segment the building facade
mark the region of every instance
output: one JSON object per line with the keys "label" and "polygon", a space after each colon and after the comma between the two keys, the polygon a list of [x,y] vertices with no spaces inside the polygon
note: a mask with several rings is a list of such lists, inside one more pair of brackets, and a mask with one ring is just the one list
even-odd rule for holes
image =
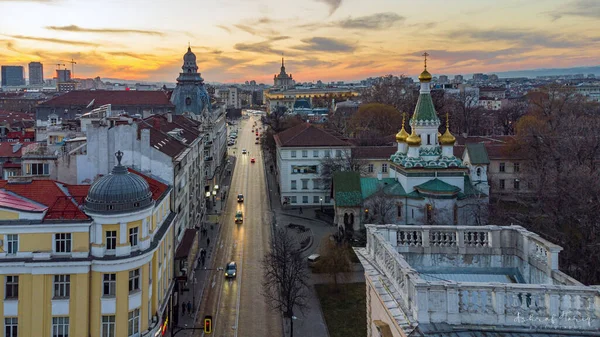
{"label": "building facade", "polygon": [[279,74],[274,75],[274,87],[279,89],[286,90],[294,87],[295,83],[292,74],[287,75],[285,68],[284,62],[284,58],[282,56],[282,62]]}
{"label": "building facade", "polygon": [[201,115],[211,111],[211,104],[209,95],[204,84],[204,80],[198,72],[198,68],[195,55],[189,46],[187,52],[183,57],[183,61],[182,71],[177,79],[177,85],[171,96],[170,101],[175,107],[175,114],[182,114],[187,112],[196,115]]}
{"label": "building facade", "polygon": [[29,85],[32,86],[40,86],[44,84],[43,69],[43,64],[39,62],[30,62],[28,66],[29,74]]}
{"label": "building facade", "polygon": [[1,84],[3,87],[8,86],[25,86],[24,67],[22,66],[1,66],[0,69],[1,80]]}
{"label": "building facade", "polygon": [[131,173],[120,162],[122,155],[119,151],[117,162],[111,173],[91,185],[67,185],[51,180],[1,181],[3,200],[12,199],[12,204],[1,203],[0,236],[4,245],[0,256],[1,276],[4,283],[0,290],[0,295],[4,300],[0,310],[7,336],[33,337],[80,336],[100,337],[105,336],[155,336],[170,320],[171,296],[173,285],[173,224],[175,217],[169,206],[171,188],[149,177]]}

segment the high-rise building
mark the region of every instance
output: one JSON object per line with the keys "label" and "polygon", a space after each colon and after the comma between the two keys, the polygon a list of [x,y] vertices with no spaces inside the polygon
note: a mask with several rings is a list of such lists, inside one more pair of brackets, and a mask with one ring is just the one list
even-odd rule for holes
{"label": "high-rise building", "polygon": [[1,66],[1,86],[18,86],[25,85],[24,70],[24,66]]}
{"label": "high-rise building", "polygon": [[39,62],[30,62],[29,65],[29,85],[40,85],[44,84],[43,73],[43,64]]}
{"label": "high-rise building", "polygon": [[57,81],[58,83],[62,83],[71,81],[71,71],[66,69],[59,69],[55,72],[57,72]]}

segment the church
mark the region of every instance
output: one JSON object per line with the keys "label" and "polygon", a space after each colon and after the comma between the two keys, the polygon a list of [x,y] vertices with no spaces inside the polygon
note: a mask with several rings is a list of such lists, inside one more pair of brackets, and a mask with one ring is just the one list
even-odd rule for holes
{"label": "church", "polygon": [[427,60],[425,57],[425,70],[419,75],[420,87],[420,94],[413,114],[409,121],[411,133],[406,132],[404,119],[400,130],[396,136],[397,150],[388,160],[389,177],[360,177],[359,172],[340,172],[333,176],[333,195],[336,211],[335,220],[339,227],[345,231],[352,231],[361,229],[365,223],[380,223],[410,225],[481,225],[487,223],[488,196],[489,190],[485,166],[473,167],[470,157],[476,158],[487,157],[484,146],[473,146],[467,149],[461,159],[454,155],[455,137],[450,133],[448,116],[446,116],[445,131],[442,135],[439,131],[441,124],[430,94],[431,75],[427,70]]}
{"label": "church", "polygon": [[195,55],[189,46],[187,52],[183,57],[183,61],[182,71],[177,79],[177,84],[171,96],[171,102],[175,107],[175,114],[179,114],[190,113],[197,116],[211,111],[210,96],[204,84],[204,80],[198,72],[198,68]]}

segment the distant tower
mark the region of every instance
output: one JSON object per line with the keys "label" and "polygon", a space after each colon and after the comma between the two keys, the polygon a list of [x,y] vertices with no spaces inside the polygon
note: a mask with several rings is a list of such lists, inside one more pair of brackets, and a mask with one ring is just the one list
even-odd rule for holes
{"label": "distant tower", "polygon": [[206,111],[211,111],[210,97],[205,87],[203,79],[198,71],[195,54],[191,50],[189,46],[187,52],[183,57],[183,61],[182,71],[177,79],[177,85],[172,94],[171,101],[176,107],[175,114],[182,114],[187,112],[199,115]]}
{"label": "distant tower", "polygon": [[43,64],[39,62],[30,62],[28,67],[29,71],[29,85],[40,85],[44,84],[43,73]]}
{"label": "distant tower", "polygon": [[274,75],[274,86],[285,90],[294,86],[292,74],[287,75],[285,68],[284,62],[284,58],[282,56],[282,61],[280,70],[280,74]]}

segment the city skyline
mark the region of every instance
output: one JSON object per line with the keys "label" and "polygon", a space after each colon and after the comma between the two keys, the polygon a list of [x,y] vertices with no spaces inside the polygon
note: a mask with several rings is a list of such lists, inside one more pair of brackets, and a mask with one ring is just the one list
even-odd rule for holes
{"label": "city skyline", "polygon": [[113,1],[31,0],[0,0],[0,13],[27,13],[27,25],[22,24],[22,15],[9,15],[0,22],[0,65],[25,65],[33,61],[44,62],[44,77],[53,78],[57,62],[70,68],[69,60],[75,59],[75,77],[105,77],[137,80],[174,82],[181,69],[182,57],[189,43],[197,56],[199,71],[206,80],[212,82],[241,82],[254,79],[258,82],[271,83],[273,74],[278,73],[282,54],[286,59],[286,69],[298,81],[354,80],[391,73],[397,75],[415,76],[423,69],[422,53],[426,50],[430,55],[430,70],[434,75],[482,72],[488,73],[522,69],[595,66],[600,52],[600,34],[586,28],[600,17],[600,3],[588,0],[552,1],[504,1],[501,5],[481,4],[477,1],[463,0],[450,3],[439,0],[430,1],[425,5],[407,1],[312,0],[304,2],[265,0],[246,1],[236,0],[222,0],[208,6],[185,0],[144,2],[135,0],[124,3]]}

